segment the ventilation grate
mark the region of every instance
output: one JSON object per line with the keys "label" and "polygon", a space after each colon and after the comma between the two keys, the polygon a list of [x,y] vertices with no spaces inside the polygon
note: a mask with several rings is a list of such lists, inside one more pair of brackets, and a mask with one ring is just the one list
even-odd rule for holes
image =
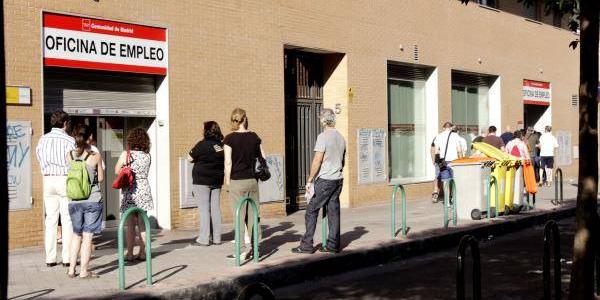
{"label": "ventilation grate", "polygon": [[574,108],[578,108],[579,104],[579,95],[577,94],[572,94],[571,99],[571,106]]}
{"label": "ventilation grate", "polygon": [[413,61],[416,63],[420,62],[419,61],[419,49],[417,44],[414,44],[413,47]]}

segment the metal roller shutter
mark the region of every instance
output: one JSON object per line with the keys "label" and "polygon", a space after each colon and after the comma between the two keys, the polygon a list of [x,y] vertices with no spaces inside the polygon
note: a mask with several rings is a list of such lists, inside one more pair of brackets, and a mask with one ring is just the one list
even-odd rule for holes
{"label": "metal roller shutter", "polygon": [[387,71],[388,75],[388,79],[394,80],[395,79],[399,80],[418,81],[426,81],[434,70],[434,68],[426,66],[421,65],[409,64],[396,63],[388,62]]}
{"label": "metal roller shutter", "polygon": [[54,69],[46,69],[44,76],[44,108],[47,113],[58,109],[62,109],[71,114],[80,115],[131,116],[156,116],[156,78],[152,75],[76,70]]}

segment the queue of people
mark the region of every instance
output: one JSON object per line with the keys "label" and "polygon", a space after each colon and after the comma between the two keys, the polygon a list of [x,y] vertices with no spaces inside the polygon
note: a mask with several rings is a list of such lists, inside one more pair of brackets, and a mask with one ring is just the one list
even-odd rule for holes
{"label": "queue of people", "polygon": [[[484,142],[512,155],[524,159],[531,160],[534,166],[536,180],[540,186],[550,186],[553,179],[552,175],[554,166],[554,151],[558,146],[557,139],[551,134],[552,128],[546,125],[544,134],[535,131],[533,127],[528,127],[527,130],[518,130],[514,132],[510,132],[510,127],[507,125],[507,131],[498,137],[497,132],[497,128],[494,126],[489,126],[488,131],[482,130],[479,136],[475,137],[472,142]],[[455,126],[450,121],[443,124],[443,131],[432,140],[430,151],[432,162],[435,168],[435,177],[433,184],[432,201],[435,203],[439,201],[441,190],[441,185],[443,181],[453,178],[453,173],[452,168],[447,164],[453,160],[464,157],[467,153],[464,140],[459,134]]]}
{"label": "queue of people", "polygon": [[[36,149],[36,154],[44,177],[45,239],[46,263],[48,267],[56,267],[57,231],[59,216],[62,222],[62,265],[68,268],[67,275],[71,277],[94,278],[99,277],[88,268],[94,247],[92,241],[93,235],[101,233],[104,207],[100,185],[106,177],[104,162],[99,150],[95,147],[90,127],[78,123],[72,134],[68,133],[72,127],[69,115],[63,111],[56,111],[51,116],[52,130],[41,137]],[[231,133],[224,136],[218,123],[214,121],[205,122],[202,137],[188,153],[188,160],[194,164],[192,172],[194,198],[197,202],[200,219],[199,233],[192,245],[197,246],[220,245],[222,232],[220,204],[222,185],[228,186],[229,197],[234,216],[239,200],[246,196],[258,201],[259,197],[258,180],[267,180],[269,175],[261,139],[256,133],[249,130],[249,119],[244,109],[236,108],[230,113]],[[328,245],[320,251],[336,253],[340,251],[340,207],[339,198],[343,184],[343,169],[345,161],[346,143],[340,132],[335,129],[336,115],[332,109],[323,109],[320,116],[324,131],[317,138],[315,152],[306,188],[315,192],[307,199],[309,203],[306,213],[306,233],[300,242],[300,246],[293,249],[293,253],[314,253],[313,238],[319,210],[326,207],[329,223]],[[133,181],[121,187],[121,214],[132,206],[147,211],[153,209],[153,202],[148,176],[151,164],[150,139],[144,128],[136,128],[130,131],[126,139],[126,150],[121,153],[113,170],[118,178],[124,173],[133,172]],[[142,217],[135,212],[127,219],[125,259],[130,262],[137,260],[145,260],[145,242],[148,238]],[[241,219],[244,223],[240,236],[244,236],[244,229],[249,232],[251,248],[253,242],[253,211],[246,202],[241,209]],[[250,248],[242,253],[243,259],[251,259],[253,254]],[[134,254],[137,239],[140,252]],[[75,269],[80,264],[78,275]]]}
{"label": "queue of people", "polygon": [[[87,125],[77,124],[71,134],[69,133],[72,127],[69,115],[63,111],[56,111],[50,116],[51,131],[41,137],[36,149],[36,155],[43,175],[45,222],[45,238],[44,242],[47,268],[56,266],[57,232],[59,216],[61,221],[62,235],[62,266],[68,268],[68,277],[95,278],[99,276],[89,270],[89,263],[94,247],[92,241],[93,235],[101,233],[104,207],[102,195],[99,184],[105,180],[105,166],[100,152],[95,146],[91,130]],[[152,199],[147,176],[150,165],[150,138],[142,127],[132,130],[127,138],[127,151],[123,151],[115,167],[115,174],[119,173],[123,167],[127,166],[135,172],[135,178],[131,185],[121,190],[122,195],[121,212],[130,207],[139,207],[145,210],[152,209]],[[127,238],[127,259],[133,260],[132,253],[134,241],[134,224],[140,223],[136,215],[128,220]],[[144,259],[143,252],[144,243],[141,242],[139,259]],[[140,241],[144,241],[143,226],[139,226],[140,230]],[[80,269],[78,276],[76,274],[76,267],[79,263]]]}

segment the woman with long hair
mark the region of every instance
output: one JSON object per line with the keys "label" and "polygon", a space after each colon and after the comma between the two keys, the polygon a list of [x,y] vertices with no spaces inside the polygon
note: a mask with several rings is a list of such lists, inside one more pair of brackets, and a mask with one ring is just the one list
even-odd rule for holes
{"label": "woman with long hair", "polygon": [[224,160],[223,137],[218,123],[214,121],[209,121],[204,123],[203,139],[196,144],[191,150],[188,155],[188,160],[194,163],[192,174],[193,185],[192,189],[193,197],[197,201],[199,210],[200,224],[199,236],[192,244],[198,246],[209,246],[211,242],[211,223],[212,225],[212,243],[216,245],[221,244],[221,223],[220,200],[220,194],[224,179]]}
{"label": "woman with long hair", "polygon": [[[123,167],[128,163],[134,174],[134,180],[133,185],[122,189],[122,198],[120,210],[122,214],[128,209],[132,207],[137,207],[147,211],[153,209],[153,200],[148,179],[148,175],[151,163],[150,148],[150,138],[144,129],[139,127],[132,130],[127,137],[127,150],[121,154],[115,166],[115,174],[118,174]],[[145,247],[146,235],[143,220],[138,213],[132,213],[126,221],[127,226],[126,235],[126,250],[125,259],[128,261],[141,260],[145,260]],[[136,232],[135,227],[138,227],[139,249],[139,253],[136,257],[133,254]]]}
{"label": "woman with long hair", "polygon": [[[245,110],[236,107],[231,114],[231,128],[233,132],[227,135],[224,140],[225,164],[225,183],[229,185],[230,199],[234,217],[239,200],[243,197],[249,197],[258,202],[259,201],[258,184],[255,174],[256,159],[260,156],[264,157],[264,152],[262,148],[260,137],[255,133],[248,130],[248,118]],[[249,208],[247,202],[241,208],[240,217],[241,221],[247,220],[247,229],[251,234],[251,243],[253,243],[253,210]],[[248,259],[252,258],[252,251],[248,251],[241,255]],[[240,226],[241,228],[240,236],[244,237],[244,226]],[[234,258],[231,254],[229,257]]]}
{"label": "woman with long hair", "polygon": [[87,125],[78,125],[74,132],[74,136],[76,144],[76,150],[70,152],[67,156],[67,160],[70,170],[73,166],[75,161],[84,162],[91,186],[88,199],[79,199],[69,202],[69,215],[71,219],[74,234],[71,240],[71,251],[68,275],[70,277],[75,277],[75,271],[77,263],[78,254],[81,253],[81,265],[79,277],[84,278],[95,278],[99,276],[89,271],[89,263],[92,251],[92,242],[93,234],[101,233],[103,210],[102,196],[99,183],[104,181],[104,171],[101,165],[102,159],[101,154],[92,151],[90,143],[92,133]]}

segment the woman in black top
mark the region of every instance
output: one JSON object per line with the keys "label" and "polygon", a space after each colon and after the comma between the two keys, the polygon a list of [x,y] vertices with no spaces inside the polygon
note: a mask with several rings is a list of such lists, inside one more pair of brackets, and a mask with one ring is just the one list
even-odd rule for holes
{"label": "woman in black top", "polygon": [[[259,155],[264,157],[261,144],[261,140],[257,134],[248,130],[248,119],[244,110],[240,108],[237,108],[232,111],[231,118],[232,132],[226,136],[224,141],[225,157],[225,181],[229,186],[230,199],[234,217],[239,200],[243,197],[249,197],[259,203],[258,184],[255,174],[256,159]],[[247,229],[249,233],[253,233],[253,211],[246,202],[241,208],[240,217],[242,221],[247,220]],[[253,251],[248,251],[241,256],[250,259]],[[240,237],[244,237],[244,226],[240,226],[241,228]],[[254,236],[250,235],[251,239],[252,242]]]}
{"label": "woman in black top", "polygon": [[210,238],[211,220],[212,222],[212,243],[217,245],[221,243],[221,225],[220,196],[221,188],[223,184],[224,168],[224,159],[223,136],[217,122],[212,121],[204,122],[204,139],[198,142],[189,153],[188,160],[194,163],[192,174],[193,184],[192,192],[194,198],[198,204],[200,219],[200,228],[199,235],[193,245],[210,246]]}

